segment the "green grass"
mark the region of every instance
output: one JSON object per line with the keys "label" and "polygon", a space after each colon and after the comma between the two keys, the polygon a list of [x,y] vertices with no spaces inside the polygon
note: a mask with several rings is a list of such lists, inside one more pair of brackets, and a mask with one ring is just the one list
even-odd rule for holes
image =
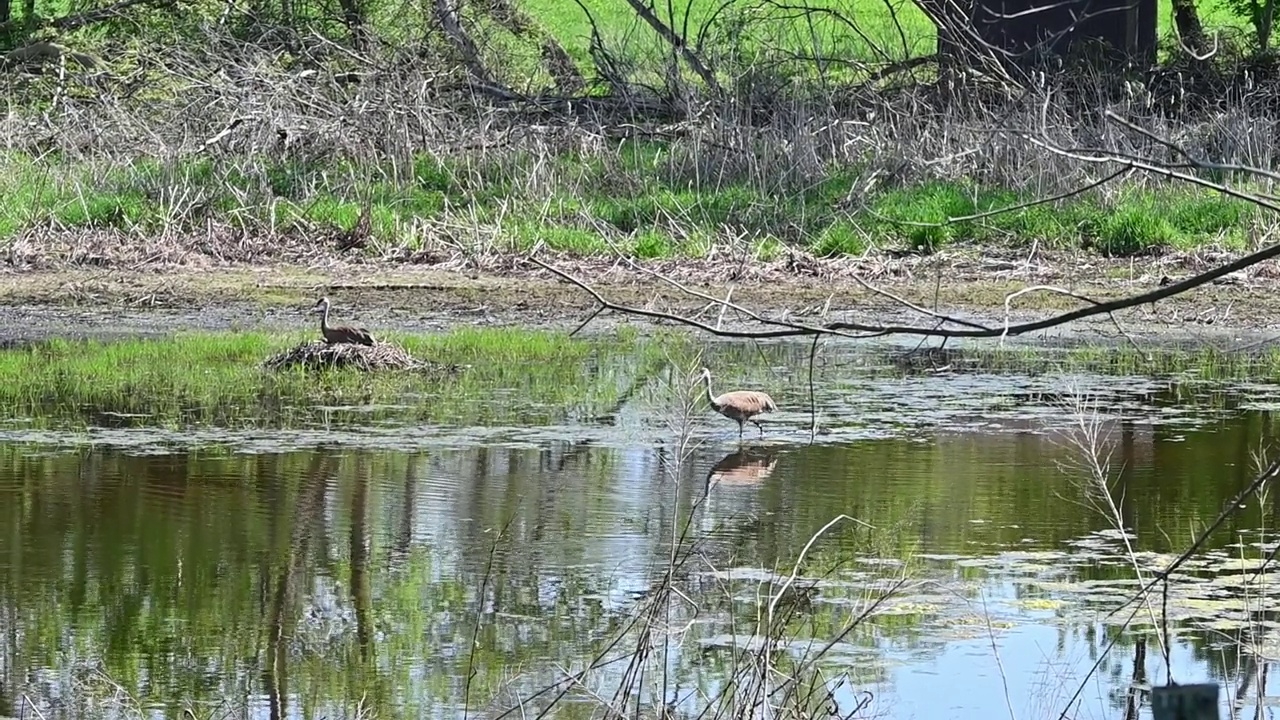
{"label": "green grass", "polygon": [[[923,186],[884,194],[872,203],[873,215],[883,219],[877,235],[926,253],[956,242],[1029,244],[1034,240],[1052,247],[1081,246],[1112,256],[1136,256],[1171,249],[1189,249],[1208,244],[1237,248],[1248,246],[1251,230],[1265,219],[1251,203],[1192,188],[1143,189],[1130,187],[1109,201],[1094,195],[1082,195],[1066,201],[1024,208],[975,220],[938,225],[949,218],[968,217],[1014,206],[1036,199],[1029,195],[1000,190],[967,188],[953,183]],[[902,222],[896,232],[892,221]]]}
{"label": "green grass", "polygon": [[[38,161],[20,152],[0,152],[0,248],[21,233],[51,228],[111,230],[137,237],[179,234],[207,235],[211,224],[233,230],[220,236],[287,234],[313,247],[332,247],[331,234],[354,229],[366,203],[370,205],[372,240],[365,252],[376,253],[444,244],[446,255],[525,251],[539,244],[571,254],[596,255],[620,250],[638,258],[703,257],[725,248],[762,259],[778,258],[786,248],[801,248],[822,256],[859,255],[870,250],[929,252],[964,243],[1088,248],[1107,255],[1131,256],[1211,245],[1243,247],[1269,229],[1252,207],[1185,188],[1141,188],[1107,198],[1098,193],[971,222],[936,225],[944,220],[1031,200],[1025,192],[958,181],[878,190],[842,211],[867,168],[834,166],[794,178],[785,154],[747,145],[722,158],[704,144],[631,141],[589,150],[579,148],[536,156],[520,151],[415,155],[396,164],[384,157],[359,162],[317,154],[310,160],[272,160],[264,156],[172,161],[150,159],[69,159],[50,152]],[[730,81],[768,66],[783,87],[797,79],[775,61],[799,50],[835,58],[884,61],[870,45],[883,46],[894,56],[930,54],[936,42],[932,25],[913,4],[873,0],[811,0],[816,13],[764,12],[758,3],[731,3],[718,16],[706,50]],[[611,48],[637,68],[659,68],[662,44],[625,3],[602,0],[579,0],[515,1],[539,32],[556,37],[590,76],[589,45],[593,19]],[[366,3],[374,33],[391,42],[409,25],[402,5]],[[500,38],[485,36],[503,48],[494,66],[514,88],[521,74],[538,66]],[[675,2],[675,20],[695,32],[720,5]],[[1199,4],[1206,28],[1244,26],[1222,0]],[[134,41],[183,29],[177,19],[128,35]],[[69,7],[65,0],[47,0],[34,6],[41,16],[57,16]],[[1170,0],[1160,0],[1160,29],[1169,33]],[[223,10],[222,6],[197,2],[190,17]],[[852,31],[826,9],[855,19],[864,36]],[[147,90],[162,94],[181,86],[158,82]],[[658,15],[669,21],[667,5],[658,3]],[[467,20],[491,30],[479,16]]]}
{"label": "green grass", "polygon": [[[904,55],[894,15],[908,39],[908,55],[924,55],[933,52],[936,45],[936,34],[930,21],[914,4],[892,2],[893,13],[885,3],[862,0],[814,0],[807,5],[816,9],[811,27],[796,13],[761,13],[759,4],[751,4],[755,12],[746,13],[747,3],[732,4],[716,18],[722,35],[731,41],[740,37],[750,37],[737,45],[738,52],[757,53],[770,44],[789,50],[812,50],[815,40],[829,50],[842,50],[853,57],[872,58],[877,57],[868,40],[900,57]],[[575,0],[554,0],[544,3],[525,1],[517,3],[563,45],[568,53],[584,67],[590,67],[589,45],[592,29],[591,21]],[[607,42],[626,46],[653,42],[652,31],[638,19],[626,3],[607,0],[583,0]],[[688,13],[688,24],[695,34],[719,9],[719,3],[686,2],[674,3],[675,23],[670,22],[664,3],[657,6],[660,19],[679,28]],[[859,37],[833,15],[821,11],[841,14],[856,21],[866,38]],[[765,42],[751,41],[767,37]]]}
{"label": "green grass", "polygon": [[[831,167],[822,180],[795,188],[762,189],[742,181],[707,187],[683,175],[672,146],[628,144],[590,158],[573,153],[538,160],[516,157],[490,161],[417,157],[411,171],[395,174],[388,168],[340,161],[284,164],[203,161],[168,165],[148,160],[129,165],[43,161],[12,152],[0,156],[0,247],[22,232],[48,227],[78,229],[108,228],[142,235],[204,231],[210,221],[256,234],[285,233],[312,241],[326,232],[352,230],[366,201],[371,207],[371,253],[447,241],[463,252],[525,252],[540,242],[551,249],[584,256],[622,251],[638,258],[702,257],[716,248],[747,243],[757,258],[775,258],[783,247],[803,248],[822,256],[859,255],[870,249],[928,253],[959,244],[990,244],[1014,247],[1088,248],[1107,255],[1131,256],[1211,245],[1242,249],[1265,230],[1266,216],[1247,203],[1185,186],[1131,186],[1105,197],[1096,193],[971,221],[938,225],[946,220],[1013,206],[1034,199],[1030,194],[960,182],[934,183],[874,192],[850,212],[838,209],[856,180],[851,168]],[[521,188],[520,181],[532,172],[544,173],[536,189]],[[439,227],[476,229],[442,241]]]}
{"label": "green grass", "polygon": [[[898,27],[906,37],[909,55],[931,54],[936,46],[936,34],[928,18],[912,3],[886,3],[879,0],[809,0],[804,5],[817,11],[806,18],[795,12],[762,13],[760,3],[730,3],[722,10],[720,4],[678,0],[672,4],[675,26],[683,26],[687,14],[689,27],[694,34],[716,14],[715,29],[729,42],[743,35],[764,40],[744,43],[747,52],[771,45],[786,51],[814,51],[815,40],[826,48],[826,56],[834,56],[833,50],[844,49],[862,59],[876,59],[876,53],[868,46],[867,39],[890,52],[901,53],[902,43]],[[594,22],[611,47],[653,44],[652,30],[637,18],[626,3],[605,0],[567,0],[516,0],[515,5],[541,30],[556,38],[583,68],[590,67],[589,44]],[[377,34],[388,38],[404,34],[405,8],[402,4],[371,2],[364,5]],[[1224,0],[1202,0],[1196,4],[1205,28],[1243,27],[1245,23],[1232,12]],[[72,4],[66,0],[38,0],[34,5],[37,16],[54,17],[68,13]],[[1171,1],[1159,0],[1157,25],[1162,36],[1171,35]],[[863,37],[853,32],[831,13],[839,13],[857,23]],[[658,3],[658,15],[664,22],[671,23],[666,3]],[[21,20],[24,6],[16,2],[12,10],[14,20]],[[217,15],[222,6],[213,3],[204,10]]]}
{"label": "green grass", "polygon": [[[113,341],[51,340],[25,348],[0,351],[0,400],[12,418],[26,418],[36,423],[103,422],[114,415],[139,416],[131,421],[146,425],[210,424],[236,426],[285,426],[323,422],[329,425],[378,421],[411,421],[542,424],[561,420],[569,411],[598,412],[616,402],[618,387],[583,370],[589,363],[634,350],[635,339],[615,338],[606,345],[566,338],[563,334],[515,330],[462,329],[443,335],[387,335],[419,358],[470,366],[452,378],[407,372],[366,373],[350,370],[311,372],[297,369],[275,372],[260,369],[262,360],[304,338],[253,333],[187,333],[168,338]],[[496,390],[519,391],[518,402],[497,402]]]}
{"label": "green grass", "polygon": [[[723,45],[719,50],[747,63],[772,52],[778,58],[794,53],[850,58],[863,61],[884,62],[886,53],[895,60],[928,55],[936,51],[936,30],[914,3],[886,3],[879,0],[810,0],[802,5],[819,11],[805,16],[799,12],[766,14],[758,3],[750,3],[754,11],[746,12],[747,3],[729,5],[715,22]],[[589,19],[576,0],[520,1],[516,3],[547,33],[556,38],[584,71],[592,68],[589,49],[593,18],[609,47],[634,53],[658,44],[653,32],[637,18],[626,3],[609,0],[581,0],[591,15]],[[1247,28],[1247,21],[1233,13],[1224,0],[1202,0],[1196,5],[1205,29]],[[694,34],[721,5],[717,3],[697,3],[687,0],[673,3],[676,27],[682,26],[687,13]],[[1174,38],[1171,0],[1159,0],[1157,15],[1157,32],[1167,43]],[[665,3],[658,3],[659,18],[672,25]],[[843,20],[830,13],[837,13],[857,24],[860,33],[851,32]]]}
{"label": "green grass", "polygon": [[[879,0],[810,0],[800,5],[817,10],[806,17],[800,12],[762,12],[759,3],[753,3],[729,4],[715,24],[723,46],[719,50],[747,63],[771,52],[782,58],[789,53],[813,54],[876,62],[885,60],[883,53],[896,60],[928,55],[936,51],[936,30],[914,3],[886,3]],[[609,47],[633,53],[658,44],[653,32],[637,18],[626,3],[609,0],[581,0],[591,15],[584,13],[577,0],[521,1],[516,3],[546,32],[557,39],[583,70],[592,68],[589,49],[593,18]],[[657,4],[659,18],[678,27],[683,24],[687,13],[694,34],[721,4],[685,1],[672,3],[676,22],[672,23],[664,3]],[[1202,0],[1196,4],[1205,28],[1245,28],[1248,22],[1234,14],[1223,0]],[[1165,41],[1173,40],[1171,0],[1158,1],[1157,32]],[[860,33],[853,32],[834,12],[856,23]]]}

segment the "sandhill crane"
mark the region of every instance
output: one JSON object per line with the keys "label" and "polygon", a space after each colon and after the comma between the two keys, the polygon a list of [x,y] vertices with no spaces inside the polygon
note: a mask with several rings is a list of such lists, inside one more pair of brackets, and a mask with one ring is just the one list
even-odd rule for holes
{"label": "sandhill crane", "polygon": [[327,297],[322,297],[313,308],[313,312],[322,312],[320,330],[325,341],[332,344],[342,343],[357,344],[371,346],[375,344],[373,337],[363,328],[339,325],[340,326],[328,326],[330,302]]}
{"label": "sandhill crane", "polygon": [[718,396],[713,396],[710,385],[711,373],[705,366],[702,371],[701,378],[705,383],[707,398],[712,408],[725,417],[735,420],[739,426],[740,441],[742,439],[744,423],[750,421],[757,426],[763,437],[763,426],[753,417],[765,412],[777,411],[777,407],[772,398],[765,392],[741,390],[728,392]]}

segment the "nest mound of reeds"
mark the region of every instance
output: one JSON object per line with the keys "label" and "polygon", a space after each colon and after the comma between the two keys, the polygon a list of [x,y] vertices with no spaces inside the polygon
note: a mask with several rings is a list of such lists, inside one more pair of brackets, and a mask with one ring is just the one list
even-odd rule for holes
{"label": "nest mound of reeds", "polygon": [[405,349],[395,344],[377,341],[371,346],[346,343],[330,343],[323,341],[311,341],[280,352],[268,358],[263,364],[266,369],[278,370],[301,366],[307,369],[352,368],[367,372],[386,370],[434,371],[445,373],[453,373],[460,369],[456,366],[443,365],[414,357]]}

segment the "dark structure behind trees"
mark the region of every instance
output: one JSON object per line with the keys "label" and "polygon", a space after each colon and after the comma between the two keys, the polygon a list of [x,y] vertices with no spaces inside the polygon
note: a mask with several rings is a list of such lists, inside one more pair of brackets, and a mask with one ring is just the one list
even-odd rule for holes
{"label": "dark structure behind trees", "polygon": [[1148,65],[1155,62],[1157,39],[1157,0],[957,0],[958,7],[945,0],[934,0],[928,4],[937,4],[935,18],[941,19],[938,40],[939,55],[962,64],[984,45],[1007,66],[1031,68],[1051,58],[1078,56],[1091,57],[1112,64]]}

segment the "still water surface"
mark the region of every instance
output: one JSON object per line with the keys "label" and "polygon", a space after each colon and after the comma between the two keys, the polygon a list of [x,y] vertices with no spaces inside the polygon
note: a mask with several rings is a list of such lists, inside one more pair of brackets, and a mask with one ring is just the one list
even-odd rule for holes
{"label": "still water surface", "polygon": [[[1163,619],[1144,610],[1122,631],[1127,612],[1107,617],[1134,589],[1134,565],[1105,508],[1085,493],[1083,455],[1068,442],[1075,418],[1053,393],[1087,388],[1103,425],[1113,497],[1143,572],[1148,574],[1181,550],[1255,474],[1252,454],[1272,440],[1271,388],[1095,376],[870,373],[851,361],[827,367],[817,395],[823,429],[810,444],[807,377],[779,371],[769,387],[788,411],[740,449],[734,423],[700,412],[682,461],[679,434],[652,415],[658,393],[637,393],[607,420],[583,410],[540,425],[394,427],[356,422],[272,432],[213,428],[180,432],[134,427],[35,430],[11,422],[0,450],[0,715],[22,715],[31,702],[49,717],[115,716],[238,717],[461,717],[464,697],[485,718],[526,702],[528,718],[549,698],[537,692],[597,659],[629,654],[636,640],[609,646],[653,596],[676,536],[688,526],[696,551],[677,573],[689,601],[672,604],[666,679],[645,678],[645,691],[693,714],[725,683],[733,647],[747,646],[770,578],[785,577],[812,536],[841,513],[874,526],[839,525],[812,545],[799,575],[818,582],[784,649],[832,639],[890,586],[897,589],[832,649],[822,665],[842,713],[884,718],[1125,717],[1137,664],[1137,684],[1217,680],[1249,715],[1277,649],[1268,583],[1242,584],[1240,570],[1275,546],[1279,488],[1230,519],[1192,563],[1188,581],[1170,591],[1168,665],[1159,642],[1138,640]],[[626,670],[624,661],[593,671],[563,699],[554,716],[589,716],[592,692],[608,698]]]}

